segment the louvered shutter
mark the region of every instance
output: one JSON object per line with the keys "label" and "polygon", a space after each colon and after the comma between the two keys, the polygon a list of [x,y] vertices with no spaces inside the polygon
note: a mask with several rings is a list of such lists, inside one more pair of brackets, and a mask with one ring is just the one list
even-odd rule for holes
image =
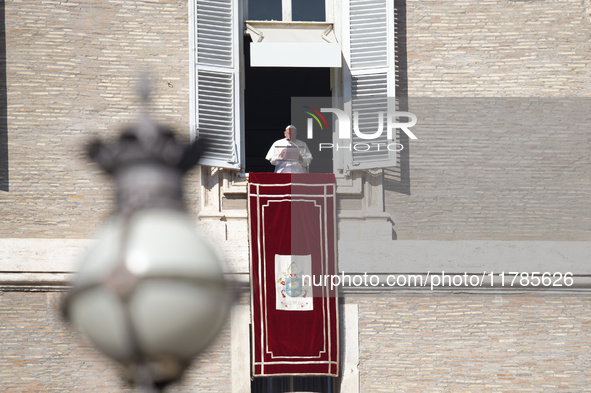
{"label": "louvered shutter", "polygon": [[389,105],[393,105],[395,94],[395,63],[394,50],[395,46],[394,27],[394,0],[345,0],[344,27],[344,56],[348,66],[344,69],[345,93],[345,109],[351,117],[351,124],[353,129],[355,112],[359,113],[358,126],[360,132],[367,135],[375,134],[378,129],[378,112],[384,112],[382,136],[369,140],[361,139],[353,131],[351,140],[353,148],[346,158],[345,168],[349,170],[391,167],[396,165],[395,145],[390,145],[391,151],[387,146],[394,142],[387,139],[386,118],[388,110],[393,111]]}
{"label": "louvered shutter", "polygon": [[200,161],[202,165],[239,169],[243,167],[243,145],[241,141],[241,129],[239,77],[240,62],[239,57],[240,38],[239,31],[239,0],[192,0],[194,27],[192,36],[194,72],[192,106],[194,135],[207,145],[207,150]]}

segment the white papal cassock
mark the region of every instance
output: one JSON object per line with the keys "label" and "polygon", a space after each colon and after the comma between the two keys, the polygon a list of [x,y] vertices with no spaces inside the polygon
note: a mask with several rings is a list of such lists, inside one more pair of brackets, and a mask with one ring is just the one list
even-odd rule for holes
{"label": "white papal cassock", "polygon": [[312,159],[312,155],[305,142],[299,140],[291,141],[287,138],[283,138],[273,143],[265,158],[275,165],[275,173],[308,173],[308,167]]}

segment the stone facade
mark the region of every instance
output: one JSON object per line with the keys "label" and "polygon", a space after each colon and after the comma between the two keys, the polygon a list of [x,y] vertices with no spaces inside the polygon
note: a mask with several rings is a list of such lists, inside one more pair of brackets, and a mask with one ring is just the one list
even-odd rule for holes
{"label": "stone facade", "polygon": [[[400,94],[409,96],[408,110],[419,114],[418,137],[400,157],[401,167],[385,172],[383,187],[386,211],[393,217],[395,237],[400,240],[528,240],[591,241],[588,199],[591,189],[588,124],[591,93],[591,2],[578,0],[517,1],[509,0],[396,0],[399,33]],[[112,186],[97,168],[86,163],[81,146],[91,137],[114,137],[119,127],[134,119],[138,109],[134,87],[140,71],[149,70],[154,82],[154,117],[175,127],[182,140],[188,140],[189,104],[188,6],[185,0],[42,1],[14,0],[3,3],[5,17],[9,189],[0,191],[0,238],[88,239],[112,210]],[[543,291],[464,294],[402,291],[347,297],[344,302],[358,305],[360,392],[405,391],[588,391],[591,300],[587,291],[549,294]],[[107,360],[101,358],[56,316],[60,292],[26,292],[13,289],[0,294],[0,391],[77,391],[84,392],[129,391]],[[230,392],[232,371],[229,326],[174,390]],[[195,170],[187,180],[187,198],[192,213],[198,213],[200,174]],[[573,113],[580,104],[579,117],[560,118],[566,113]],[[518,116],[526,111],[535,114],[524,121]],[[239,200],[216,201],[239,206]],[[356,197],[342,203],[363,203]],[[232,216],[226,227],[232,229]]]}
{"label": "stone facade", "polygon": [[[93,137],[110,138],[116,135],[120,127],[135,119],[138,111],[137,80],[142,72],[148,71],[153,80],[153,112],[156,119],[174,127],[184,141],[188,141],[189,111],[187,1],[172,0],[155,2],[141,1],[81,2],[59,1],[34,2],[26,1],[5,2],[6,62],[9,192],[1,192],[0,213],[3,223],[0,227],[0,238],[87,238],[93,235],[112,208],[112,186],[96,166],[89,164],[84,156],[84,145]],[[197,200],[196,170],[188,185],[189,199]]]}
{"label": "stone facade", "polygon": [[526,240],[590,240],[591,226],[585,200],[591,189],[588,128],[591,90],[591,22],[584,17],[585,8],[580,0],[540,1],[485,1],[397,1],[400,50],[398,61],[401,66],[399,94],[409,96],[407,109],[417,115],[419,123],[413,128],[419,139],[408,143],[409,150],[401,152],[402,165],[398,168],[386,171],[385,187],[386,211],[391,212],[397,239],[426,239],[454,240],[463,239]]}
{"label": "stone facade", "polygon": [[[137,391],[124,383],[117,365],[101,355],[77,332],[68,327],[59,316],[59,310],[62,293],[50,292],[23,293],[19,292],[0,292],[0,377],[2,381],[0,392],[130,392]],[[176,392],[231,392],[230,380],[231,372],[229,324],[225,328],[199,360],[191,366],[182,382],[174,386]]]}
{"label": "stone facade", "polygon": [[[359,363],[361,392],[392,392],[392,383],[402,392],[446,391],[461,392],[488,391],[588,391],[589,369],[589,344],[591,317],[589,295],[539,294],[433,294],[383,293],[378,295],[362,295],[346,298],[346,302],[359,304]],[[61,293],[41,292],[34,293],[0,292],[0,335],[1,341],[0,372],[3,392],[37,392],[67,391],[76,392],[133,392],[131,388],[121,382],[117,367],[101,356],[75,332],[67,329],[57,312]],[[177,392],[231,392],[230,335],[226,328],[202,357],[191,368],[182,382],[173,389]]]}
{"label": "stone facade", "polygon": [[408,143],[409,150],[400,154],[407,158],[408,174],[404,181],[397,179],[395,171],[390,169],[385,170],[386,209],[392,216],[397,240],[490,240],[591,241],[591,220],[586,196],[591,195],[591,158],[589,154],[589,133],[591,98],[476,98],[410,98],[409,108],[420,120],[414,129],[419,139]]}
{"label": "stone facade", "polygon": [[470,294],[391,294],[359,298],[359,331],[361,392],[393,392],[392,385],[400,392],[484,392],[519,391],[536,392],[559,391],[590,391],[585,382],[591,377],[587,364],[589,360],[591,304],[589,295],[524,294],[512,295]]}
{"label": "stone facade", "polygon": [[408,93],[410,97],[441,97],[591,97],[591,76],[588,70],[591,64],[591,22],[585,19],[585,8],[581,0],[559,0],[539,1],[499,0],[483,2],[468,0],[439,1],[435,0],[419,1],[396,2],[406,15],[406,38]]}
{"label": "stone facade", "polygon": [[[182,139],[188,137],[189,113],[187,3],[179,0],[160,2],[111,2],[103,4],[50,1],[38,4],[25,1],[5,3],[8,107],[7,115],[10,192],[3,192],[0,207],[4,225],[0,226],[0,237],[87,238],[93,234],[112,207],[110,182],[83,158],[82,146],[91,136],[112,137],[120,126],[133,119],[137,111],[135,84],[140,71],[148,69],[154,77],[155,117],[175,127]],[[580,0],[465,2],[398,1],[399,25],[404,27],[402,83],[399,94],[414,97],[485,97],[591,97],[591,23],[584,18],[585,9]],[[561,159],[557,166],[586,165],[585,135],[580,132],[568,139],[539,130],[534,142],[532,133],[520,135],[524,140],[516,145],[499,130],[491,137],[496,141],[482,150],[463,150],[462,139],[468,148],[473,141],[457,137],[466,131],[458,128],[461,118],[446,122],[452,130],[424,126],[434,117],[420,116],[417,132],[423,131],[418,142],[412,142],[408,185],[386,179],[387,204],[400,239],[486,237],[491,228],[497,239],[507,236],[543,238],[554,236],[573,213],[552,226],[536,224],[535,207],[508,209],[486,221],[471,218],[477,210],[508,206],[514,198],[513,193],[476,195],[482,189],[477,180],[488,177],[513,181],[503,186],[510,191],[519,185],[518,196],[537,200],[538,205],[551,198],[545,191],[529,192],[539,186],[535,181],[523,184],[523,173],[545,169],[537,162],[546,156],[542,151],[551,140],[562,140],[549,159]],[[461,174],[451,166],[490,165],[486,172],[475,170],[463,179],[475,192],[461,195],[443,187],[446,197],[437,200],[425,190],[438,190],[445,184],[453,185]],[[528,235],[507,231],[501,217],[529,215]],[[499,176],[502,165],[490,163],[490,156],[502,163],[523,152],[526,158],[511,169],[517,176]],[[194,212],[198,209],[199,173],[194,171],[188,181],[188,199]],[[580,224],[557,237],[566,240],[583,240],[589,223]],[[573,183],[567,178],[545,180],[550,188]],[[588,174],[579,170],[567,171],[569,176],[589,179]],[[418,197],[405,198],[397,191],[411,189]],[[472,198],[473,204],[457,204],[458,198]],[[551,222],[560,214],[554,207],[557,215],[544,215],[544,221]],[[453,220],[475,224],[457,228]],[[590,185],[568,190],[580,193]],[[575,212],[580,199],[570,209]],[[420,206],[420,214],[411,214]],[[523,144],[537,144],[533,149]]]}

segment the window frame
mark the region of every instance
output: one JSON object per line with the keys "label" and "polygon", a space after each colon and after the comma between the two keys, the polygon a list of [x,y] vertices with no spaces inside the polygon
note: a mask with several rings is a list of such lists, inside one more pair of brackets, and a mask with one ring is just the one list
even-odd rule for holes
{"label": "window frame", "polygon": [[[327,22],[333,24],[336,36],[340,38],[344,62],[342,68],[331,68],[331,75],[333,90],[333,107],[347,111],[351,117],[352,97],[352,77],[383,72],[387,73],[387,97],[395,98],[395,58],[394,5],[391,0],[385,0],[387,17],[388,62],[386,66],[374,67],[350,67],[351,63],[349,4],[357,0],[342,0],[344,1],[325,0]],[[245,85],[243,40],[244,26],[248,10],[248,0],[232,0],[232,34],[234,38],[232,46],[234,60],[232,70],[234,77],[233,95],[234,99],[232,114],[234,120],[233,141],[233,160],[202,160],[200,164],[208,166],[232,169],[245,174],[245,131],[244,122],[245,116],[244,89]],[[190,79],[190,136],[193,141],[199,134],[199,117],[198,69],[208,68],[197,63],[197,18],[196,11],[198,0],[190,0],[189,7]],[[348,176],[349,173],[360,170],[377,169],[396,165],[396,153],[389,154],[388,160],[366,162],[361,165],[354,165],[354,154],[345,149],[333,152],[333,173],[339,177]],[[335,145],[351,141],[338,140],[338,133],[334,133],[333,140]],[[282,6],[290,6],[292,0],[282,0]],[[334,121],[333,115],[333,126],[337,126]]]}
{"label": "window frame", "polygon": [[[282,22],[292,22],[292,0],[276,0],[281,1],[282,5]],[[333,0],[324,0],[325,4],[325,22],[334,22],[334,11],[333,13],[334,5]],[[244,0],[244,14],[246,18],[245,20],[257,20],[250,17],[248,11],[248,0]]]}

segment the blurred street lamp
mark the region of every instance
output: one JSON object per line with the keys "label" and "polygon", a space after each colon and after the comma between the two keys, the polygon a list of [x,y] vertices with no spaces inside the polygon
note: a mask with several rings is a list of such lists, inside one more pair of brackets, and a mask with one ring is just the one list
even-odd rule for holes
{"label": "blurred street lamp", "polygon": [[204,349],[221,328],[230,308],[230,299],[218,254],[208,242],[196,232],[195,223],[186,215],[182,191],[183,174],[197,163],[200,153],[196,143],[186,146],[178,144],[169,128],[153,125],[145,111],[138,123],[124,130],[116,143],[108,144],[97,141],[89,146],[90,157],[116,179],[117,211],[104,228],[83,262],[74,281],[74,288],[65,299],[63,305],[64,315],[84,332],[93,344],[106,354],[124,365],[131,380],[148,391],[157,391],[180,377],[195,355]]}

